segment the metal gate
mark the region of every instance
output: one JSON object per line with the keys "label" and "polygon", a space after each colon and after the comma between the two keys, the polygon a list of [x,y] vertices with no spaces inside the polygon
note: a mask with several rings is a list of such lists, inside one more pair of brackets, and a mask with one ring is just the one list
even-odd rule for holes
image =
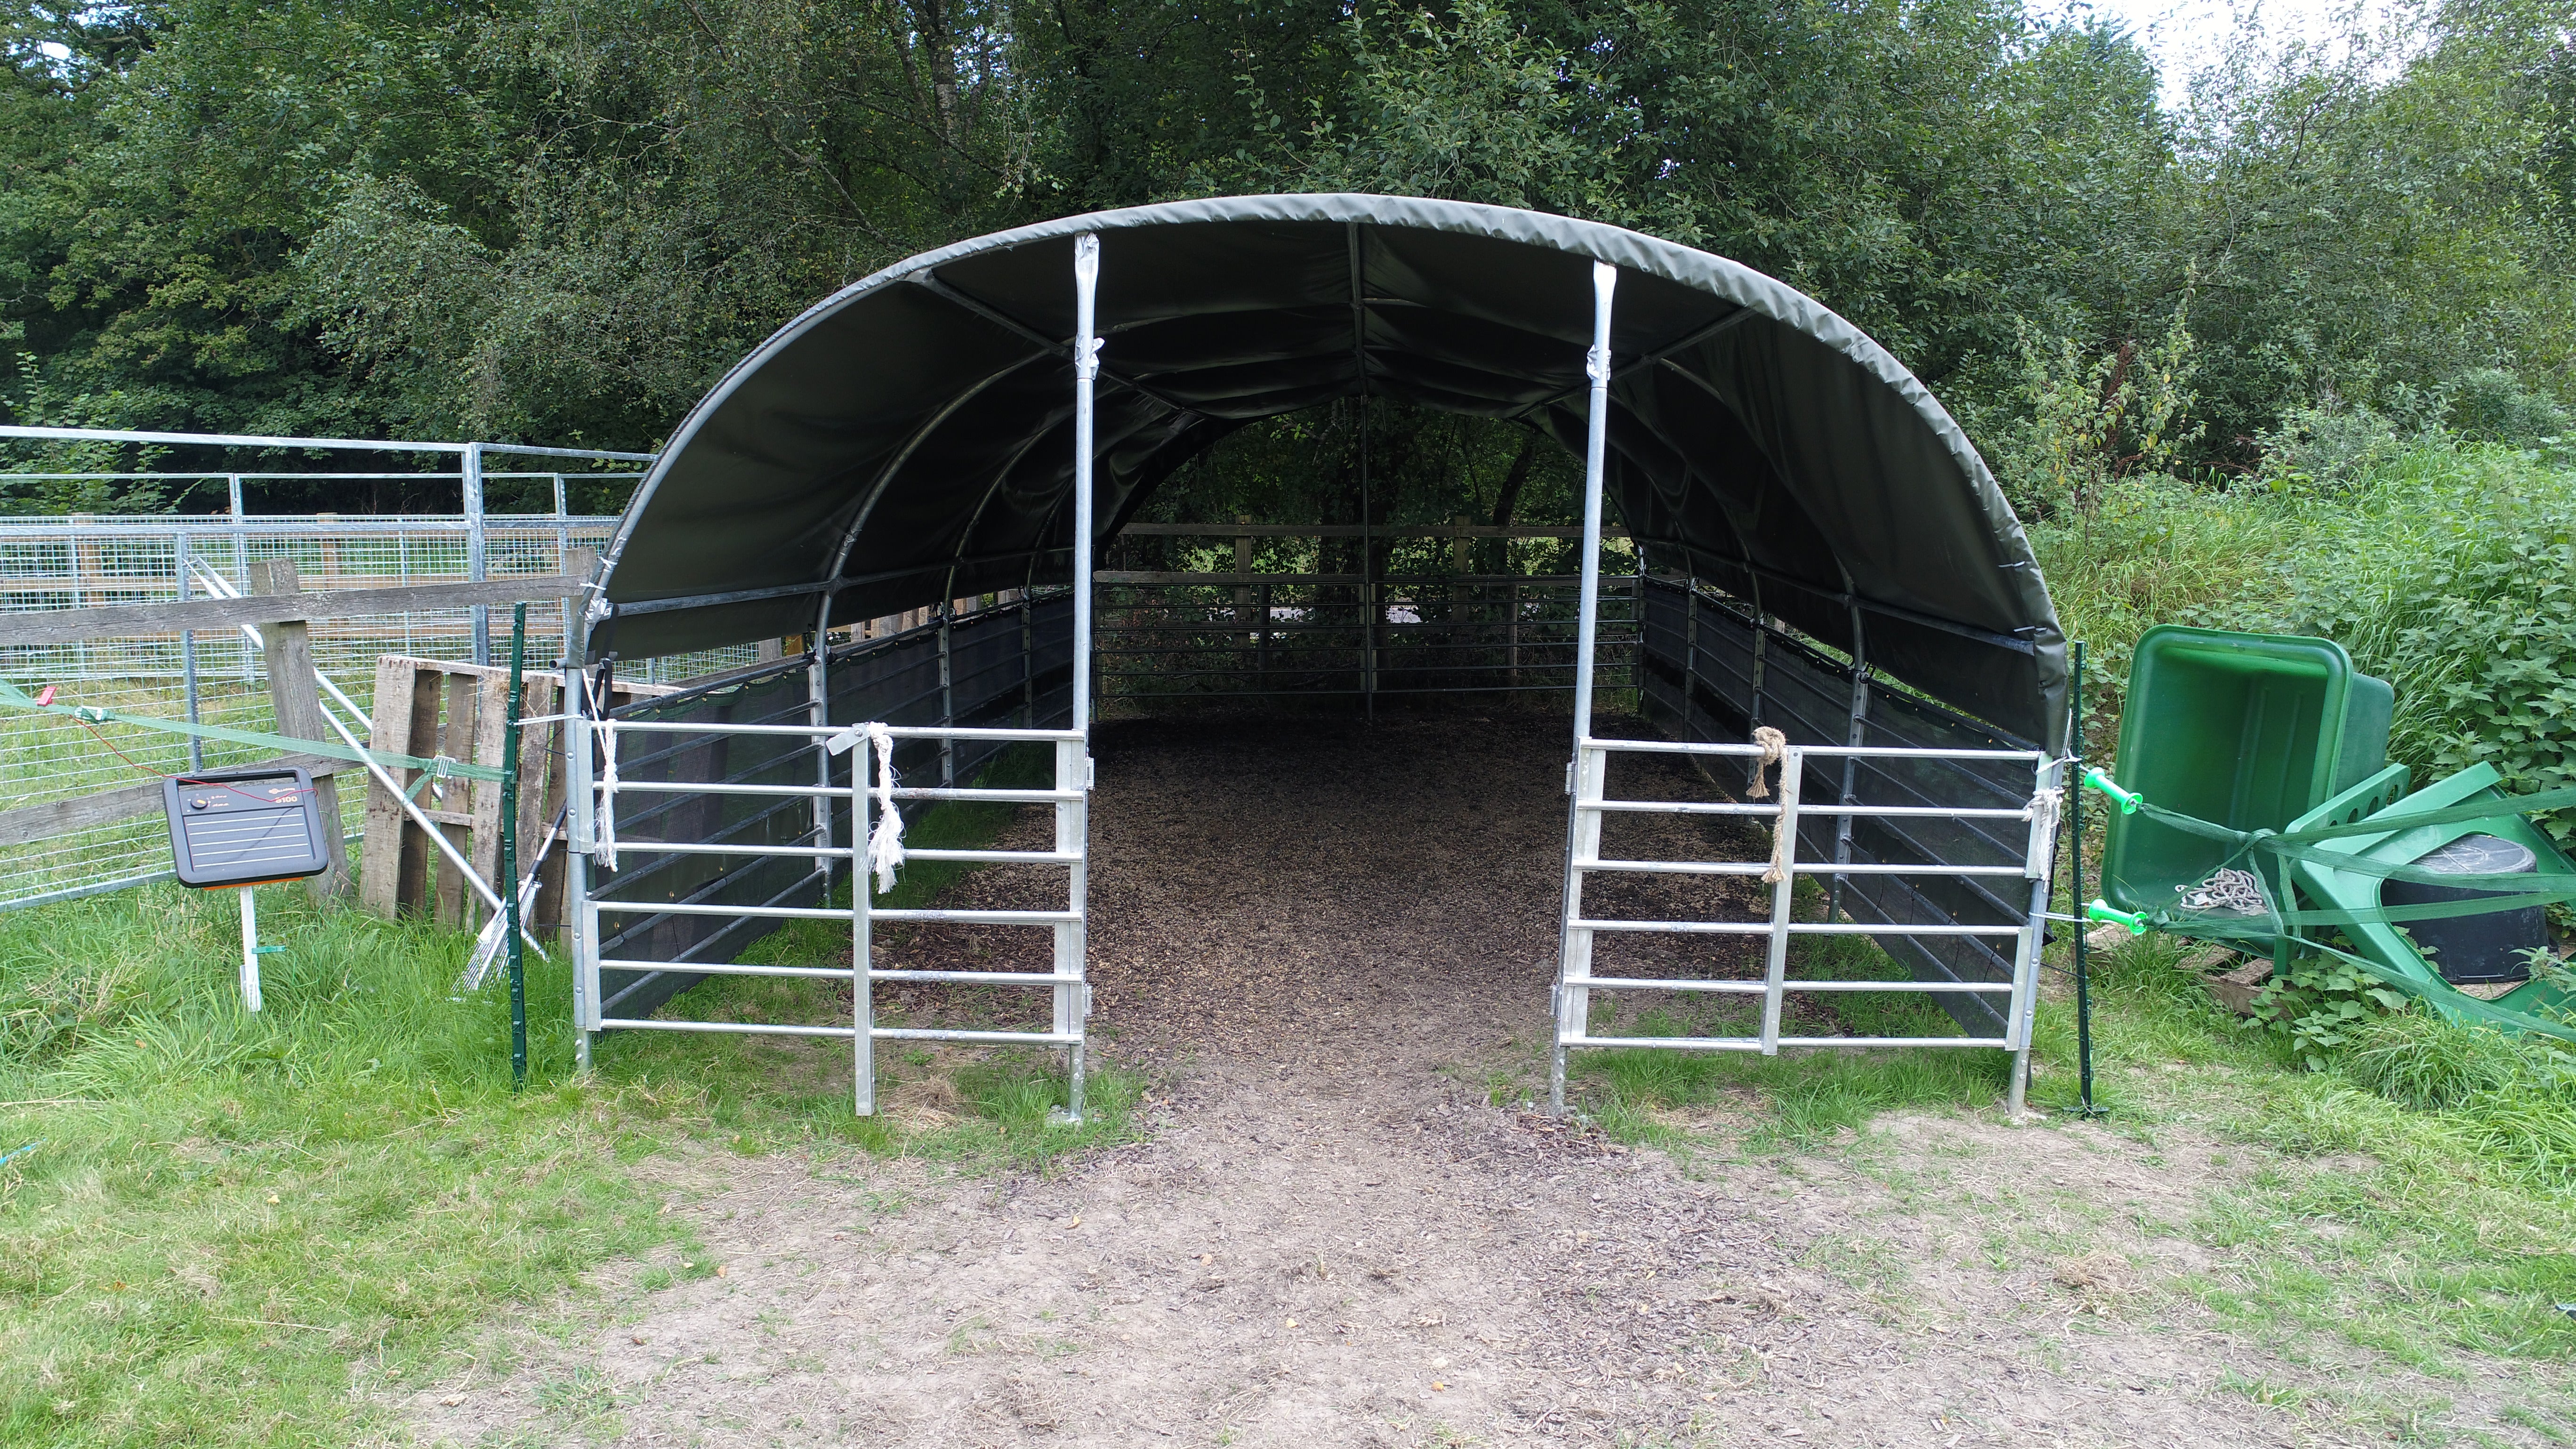
{"label": "metal gate", "polygon": [[[1588,738],[1578,742],[1564,886],[1560,963],[1553,1004],[1552,1106],[1562,1111],[1568,1051],[1589,1048],[1649,1048],[1777,1053],[1780,1048],[1981,1047],[2013,1052],[2010,1110],[2021,1111],[2034,988],[2055,832],[2060,764],[2040,752],[1674,742]],[[2017,922],[1875,922],[1796,919],[1797,881],[1862,875],[2005,877],[2027,882],[2029,913]],[[1890,863],[1800,859],[1801,820],[1815,815],[1843,825],[1856,818],[2021,821],[2027,828],[2024,856],[2014,863]],[[1792,978],[1789,946],[1795,938],[1833,935],[2003,938],[2012,941],[2008,981]],[[1857,803],[1844,786],[1830,803],[1807,803],[1801,798],[1809,760],[1827,763],[1867,760],[2025,765],[2032,770],[2030,798],[2019,808]],[[2004,996],[2000,1036],[1783,1035],[1782,1008],[1788,994],[1862,992]],[[1752,877],[1769,886],[1768,919],[1736,922],[1592,918],[1584,909],[1584,880],[1605,873]],[[1594,938],[1602,932],[1764,937],[1764,973],[1760,979],[1600,977],[1592,971]],[[1600,852],[1606,815],[1656,813],[1768,821],[1772,844],[1766,859],[1723,861],[1607,859]],[[1760,998],[1759,1031],[1734,1036],[1591,1036],[1590,993],[1595,990],[1705,993]],[[1606,791],[1610,759],[1619,753],[1677,755],[1779,768],[1772,801],[1695,802],[1612,798]]]}
{"label": "metal gate", "polygon": [[[590,863],[613,870],[619,853],[811,859],[823,896],[837,867],[847,871],[848,905],[663,901],[636,908],[656,915],[716,916],[739,920],[826,919],[850,924],[851,964],[846,968],[693,960],[684,963],[603,955],[601,913],[618,909],[582,891],[576,928],[576,1013],[585,1048],[591,1032],[618,1029],[844,1038],[853,1042],[856,1112],[875,1112],[874,1044],[893,1040],[1064,1047],[1070,1060],[1066,1120],[1079,1121],[1083,1112],[1085,1023],[1091,999],[1085,979],[1086,841],[1091,768],[1080,731],[1009,728],[796,725],[590,719],[601,773],[582,795],[592,808]],[[1061,866],[1067,870],[1067,904],[1062,910],[883,909],[872,904],[867,858],[870,834],[889,798],[899,810],[908,802],[958,801],[1052,805],[1056,836],[1051,850],[909,849],[907,860]],[[737,1022],[604,1014],[603,971],[808,979],[848,984],[852,998],[848,1022]],[[872,963],[873,930],[880,922],[942,922],[1046,928],[1053,933],[1053,962],[1048,972],[879,969]],[[617,796],[638,793],[813,803],[811,832],[802,843],[739,843],[707,838],[615,838]],[[988,746],[1043,742],[1053,746],[1054,784],[1046,789],[872,783],[864,741],[873,727],[896,739]],[[796,741],[816,762],[814,783],[620,779],[621,741],[672,735]],[[882,1026],[875,1020],[874,985],[880,982],[1039,987],[1053,992],[1052,1022],[1046,1031],[979,1030]],[[847,804],[848,842],[834,843],[833,806]],[[846,782],[834,782],[833,756],[850,760]]]}

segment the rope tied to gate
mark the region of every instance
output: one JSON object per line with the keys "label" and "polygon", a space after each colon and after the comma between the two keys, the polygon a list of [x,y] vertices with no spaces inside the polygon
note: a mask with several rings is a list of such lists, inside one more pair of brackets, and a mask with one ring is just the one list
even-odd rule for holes
{"label": "rope tied to gate", "polygon": [[603,726],[597,730],[603,764],[599,782],[599,808],[595,836],[595,860],[604,870],[613,873],[619,869],[616,833],[616,796],[619,785],[617,741],[617,730],[607,716],[605,704],[585,671],[577,676],[596,717]]}
{"label": "rope tied to gate", "polygon": [[1785,807],[1772,826],[1773,846],[1769,865],[1761,879],[1765,885],[1777,886],[1789,878],[1794,832],[1788,826]]}
{"label": "rope tied to gate", "polygon": [[2030,808],[2033,816],[2035,835],[2044,842],[2054,842],[2064,805],[2065,789],[2061,785],[2035,791]]}
{"label": "rope tied to gate", "polygon": [[[1787,739],[1780,729],[1761,725],[1753,731],[1753,740],[1762,750],[1748,794],[1755,799],[1770,799],[1771,790],[1766,778],[1767,772],[1785,758]],[[1795,837],[1784,799],[1781,809],[1772,826],[1772,851],[1769,865],[1761,879],[1765,885],[1777,886],[1788,879],[1792,868]]]}
{"label": "rope tied to gate", "polygon": [[876,894],[886,894],[893,888],[896,871],[905,859],[902,837],[905,827],[894,800],[897,775],[892,762],[894,738],[884,722],[870,722],[865,731],[874,751],[878,780],[873,790],[879,814],[869,839],[868,862],[876,877]]}
{"label": "rope tied to gate", "polygon": [[1761,747],[1763,752],[1758,761],[1749,793],[1750,797],[1757,800],[1769,798],[1771,793],[1766,774],[1783,760],[1787,746],[1786,736],[1781,730],[1770,726],[1759,726],[1753,732],[1753,742]]}

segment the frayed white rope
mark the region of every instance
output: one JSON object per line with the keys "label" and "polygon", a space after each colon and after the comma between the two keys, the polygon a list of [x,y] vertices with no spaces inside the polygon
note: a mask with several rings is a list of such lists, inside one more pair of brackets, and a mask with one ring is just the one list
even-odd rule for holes
{"label": "frayed white rope", "polygon": [[1791,866],[1791,852],[1794,840],[1794,831],[1788,827],[1785,804],[1779,818],[1772,824],[1773,846],[1769,867],[1761,878],[1764,884],[1776,886],[1788,879]]}
{"label": "frayed white rope", "polygon": [[1763,752],[1759,760],[1749,792],[1750,797],[1757,800],[1769,798],[1770,790],[1766,777],[1768,771],[1783,760],[1787,744],[1785,734],[1777,728],[1761,725],[1753,731],[1753,742],[1761,747]]}
{"label": "frayed white rope", "polygon": [[591,701],[603,725],[596,732],[601,744],[603,768],[599,783],[599,805],[594,858],[604,870],[613,873],[619,869],[615,824],[615,796],[619,784],[616,730],[604,719],[605,711],[585,674],[582,687],[591,694]]}
{"label": "frayed white rope", "polygon": [[[1784,759],[1787,743],[1785,734],[1777,728],[1762,725],[1753,731],[1753,741],[1763,749],[1748,794],[1755,799],[1769,798],[1771,792],[1766,777],[1769,770]],[[1789,878],[1795,834],[1788,824],[1786,801],[1772,827],[1773,845],[1769,867],[1761,878],[1764,884],[1777,886]]]}
{"label": "frayed white rope", "polygon": [[2032,800],[2032,807],[2035,834],[2043,841],[2054,841],[2064,802],[2064,787],[2050,787],[2036,792]]}
{"label": "frayed white rope", "polygon": [[874,790],[878,806],[877,819],[869,840],[868,861],[876,879],[876,892],[882,896],[893,888],[896,872],[905,859],[902,837],[905,827],[894,800],[896,774],[892,761],[894,738],[884,723],[870,723],[865,730],[875,752],[878,780]]}

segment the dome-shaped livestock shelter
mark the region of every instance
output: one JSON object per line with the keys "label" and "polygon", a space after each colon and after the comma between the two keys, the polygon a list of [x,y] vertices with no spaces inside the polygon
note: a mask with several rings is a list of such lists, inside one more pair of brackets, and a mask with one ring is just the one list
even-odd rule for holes
{"label": "dome-shaped livestock shelter", "polygon": [[[807,652],[598,722],[597,788],[576,794],[573,840],[596,870],[579,926],[584,1028],[711,1027],[648,1015],[703,975],[762,970],[728,960],[781,913],[854,918],[856,1020],[799,1029],[854,1038],[867,1111],[870,1041],[906,1036],[1043,1041],[1079,1052],[1087,1006],[1083,914],[1095,559],[1175,470],[1248,423],[1345,398],[1381,397],[1527,425],[1587,456],[1588,504],[1573,675],[1576,768],[1556,1013],[1559,1050],[1625,1041],[1586,1034],[1593,940],[1626,931],[1758,936],[1768,947],[1761,980],[1615,986],[1751,996],[1763,1007],[1761,1030],[1697,1043],[1757,1050],[1863,1039],[1782,1034],[1783,995],[1837,988],[1795,979],[1787,947],[1798,934],[1871,934],[1968,1032],[1941,1040],[2024,1050],[2066,698],[2064,640],[2023,532],[1967,438],[1927,390],[1884,349],[1813,299],[1732,261],[1621,229],[1508,208],[1364,195],[1223,197],[1068,218],[962,242],[892,266],[818,303],[737,365],[673,434],[601,562],[585,658],[635,658],[790,636]],[[1004,856],[1070,876],[1065,910],[892,913],[1053,929],[1051,1030],[978,1033],[874,1025],[871,982],[939,974],[869,969],[870,892],[827,903],[887,808],[971,791],[971,765],[1014,738],[1055,743],[1056,784],[997,796],[1056,808],[1055,850]],[[1697,815],[1738,814],[1796,843],[1745,862],[1620,861],[1601,855],[1602,822],[1654,805],[1604,794],[1612,755],[1685,751],[1744,798],[1660,803]],[[1634,685],[1675,738],[1654,745],[1590,737],[1604,513],[1635,542]],[[1587,875],[1691,873],[1760,877],[1768,920],[1596,921],[1581,909]],[[1358,593],[1369,640],[1424,617],[1369,579]],[[832,643],[834,628],[926,608],[937,623],[894,637]],[[1218,609],[1216,627],[1271,632],[1269,596],[1257,616]],[[1794,891],[1801,878],[1831,879],[1823,920]]]}

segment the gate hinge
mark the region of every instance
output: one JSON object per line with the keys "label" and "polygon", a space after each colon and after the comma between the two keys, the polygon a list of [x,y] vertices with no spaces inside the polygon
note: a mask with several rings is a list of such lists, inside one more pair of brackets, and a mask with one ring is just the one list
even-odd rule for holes
{"label": "gate hinge", "polygon": [[1084,786],[1086,790],[1096,788],[1096,759],[1085,755]]}
{"label": "gate hinge", "polygon": [[1574,793],[1576,768],[1575,763],[1569,762],[1565,768],[1564,793],[1570,795]]}

